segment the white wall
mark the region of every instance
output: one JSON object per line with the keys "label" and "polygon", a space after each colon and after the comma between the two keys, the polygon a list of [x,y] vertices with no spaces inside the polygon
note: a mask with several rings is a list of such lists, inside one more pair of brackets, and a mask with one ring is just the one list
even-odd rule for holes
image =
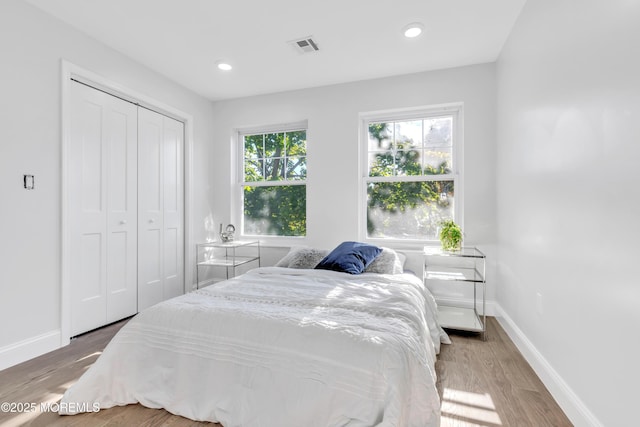
{"label": "white wall", "polygon": [[[490,264],[496,260],[493,256],[495,229],[495,68],[493,63],[475,66],[406,75],[219,102],[215,103],[215,124],[216,166],[212,172],[215,201],[225,202],[240,194],[230,192],[236,176],[231,171],[236,160],[232,149],[234,130],[245,127],[293,122],[308,120],[307,238],[303,244],[330,249],[342,241],[358,239],[358,114],[363,112],[458,102],[464,102],[464,150],[465,172],[464,228],[466,243],[479,245],[490,254]],[[216,215],[220,222],[238,222],[238,218],[231,216],[231,205],[220,209]],[[420,259],[409,266],[419,273],[421,269]],[[494,298],[491,282],[489,288],[489,299]],[[489,282],[494,273],[490,267]]]}
{"label": "white wall", "polygon": [[[635,243],[640,233],[640,167],[640,80],[640,3],[629,0],[594,1],[564,0],[528,1],[496,66],[488,64],[219,102],[214,105],[19,0],[3,0],[0,4],[0,51],[4,54],[0,75],[0,194],[3,199],[0,222],[0,369],[25,347],[37,353],[56,347],[60,322],[60,62],[62,58],[194,116],[194,234],[197,241],[214,236],[218,223],[237,222],[231,215],[233,153],[231,147],[234,128],[309,120],[308,237],[303,243],[328,249],[344,239],[357,239],[357,174],[358,112],[464,101],[465,135],[465,231],[467,243],[477,244],[489,253],[489,300],[498,299],[502,320],[576,425],[626,426],[633,419],[640,354],[635,327],[640,326],[640,287],[632,269],[639,253]],[[21,176],[27,172],[36,176],[36,190],[23,190]],[[419,261],[414,257],[412,268],[419,269]]]}
{"label": "white wall", "polygon": [[640,291],[637,269],[640,231],[640,58],[640,2],[626,0],[594,1],[568,0],[528,1],[498,61],[498,106],[497,193],[499,234],[498,301],[505,314],[505,323],[520,335],[522,347],[576,425],[626,426],[636,424],[640,350],[638,338]]}
{"label": "white wall", "polygon": [[[3,0],[0,4],[0,51],[3,55],[3,65],[0,69],[0,115],[2,122],[0,129],[0,194],[2,199],[0,221],[0,369],[59,346],[61,270],[61,59],[65,59],[121,85],[194,116],[194,236],[204,236],[204,222],[209,212],[209,176],[212,106],[210,102],[190,92],[27,4],[17,0]],[[29,191],[22,188],[22,174],[35,174],[35,190]]]}

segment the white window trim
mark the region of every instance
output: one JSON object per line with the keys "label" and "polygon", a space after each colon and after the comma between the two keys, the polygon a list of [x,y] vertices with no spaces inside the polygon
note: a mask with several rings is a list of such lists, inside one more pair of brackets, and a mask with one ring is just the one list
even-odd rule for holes
{"label": "white window trim", "polygon": [[[374,181],[416,181],[453,180],[455,191],[454,220],[464,229],[464,128],[463,103],[454,103],[367,112],[359,113],[359,164],[358,225],[358,237],[360,241],[368,242],[376,245],[413,248],[421,248],[424,244],[435,243],[435,240],[402,239],[388,238],[368,238],[366,218],[367,208],[367,182]],[[387,121],[408,120],[429,117],[435,117],[440,115],[445,116],[454,115],[454,134],[452,174],[442,175],[416,176],[399,176],[391,179],[384,177],[368,177],[368,123],[378,121]]]}
{"label": "white window trim", "polygon": [[[290,246],[293,244],[304,244],[308,235],[309,228],[307,223],[307,236],[281,236],[244,234],[243,193],[243,189],[245,185],[260,186],[307,185],[308,181],[308,177],[304,180],[252,182],[248,183],[244,181],[244,153],[243,136],[250,135],[298,131],[303,130],[307,132],[307,151],[309,132],[307,119],[289,123],[242,127],[234,129],[232,155],[235,156],[235,170],[231,171],[233,176],[235,176],[231,210],[231,216],[239,226],[239,237],[243,239],[259,240],[273,246]],[[307,204],[307,215],[308,213],[308,202]]]}

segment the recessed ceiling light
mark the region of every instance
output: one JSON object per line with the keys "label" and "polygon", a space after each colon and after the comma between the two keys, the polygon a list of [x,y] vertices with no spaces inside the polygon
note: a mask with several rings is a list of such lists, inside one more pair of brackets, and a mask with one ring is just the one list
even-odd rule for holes
{"label": "recessed ceiling light", "polygon": [[405,37],[410,38],[414,38],[418,36],[422,33],[424,28],[423,24],[416,22],[414,23],[409,24],[403,28],[403,33]]}
{"label": "recessed ceiling light", "polygon": [[228,71],[232,69],[233,67],[228,62],[224,61],[217,61],[216,64],[219,70]]}

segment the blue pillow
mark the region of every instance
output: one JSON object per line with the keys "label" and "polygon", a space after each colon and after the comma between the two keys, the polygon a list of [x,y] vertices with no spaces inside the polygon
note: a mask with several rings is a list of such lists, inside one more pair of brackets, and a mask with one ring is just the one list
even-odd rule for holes
{"label": "blue pillow", "polygon": [[378,247],[364,243],[354,242],[347,241],[342,243],[338,246],[324,258],[320,262],[315,268],[349,273],[352,274],[361,274],[371,262],[381,253],[382,249]]}

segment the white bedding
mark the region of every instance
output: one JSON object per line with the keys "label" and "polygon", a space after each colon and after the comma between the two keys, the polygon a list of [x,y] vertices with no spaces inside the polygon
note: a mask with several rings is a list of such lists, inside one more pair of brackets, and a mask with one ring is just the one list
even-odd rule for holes
{"label": "white bedding", "polygon": [[97,402],[101,409],[138,402],[147,407],[158,408],[193,419],[218,422],[227,427],[401,426],[426,427],[439,425],[440,403],[435,384],[435,358],[441,343],[449,339],[437,324],[435,302],[418,278],[412,275],[350,274],[324,270],[301,270],[264,266],[233,279],[161,303],[142,312],[128,322],[113,339],[93,366],[64,394],[60,408],[90,408]]}

